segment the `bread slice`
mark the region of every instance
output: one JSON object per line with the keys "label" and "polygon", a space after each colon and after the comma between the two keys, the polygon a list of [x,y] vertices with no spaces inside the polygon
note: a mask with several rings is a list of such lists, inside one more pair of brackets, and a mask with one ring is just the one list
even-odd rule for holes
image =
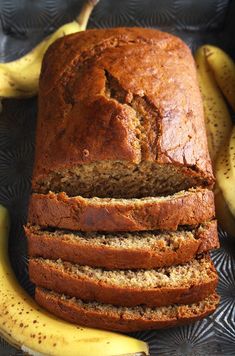
{"label": "bread slice", "polygon": [[95,301],[117,305],[128,306],[134,306],[143,304],[150,306],[162,306],[176,303],[183,304],[192,303],[203,299],[209,295],[216,288],[218,279],[216,271],[210,258],[206,256],[188,262],[187,264],[158,269],[144,270],[108,270],[76,265],[68,262],[45,260],[41,258],[31,258],[29,262],[29,275],[32,282],[39,286],[72,296],[80,298],[87,301]]}
{"label": "bread slice", "polygon": [[110,305],[100,304],[96,302],[85,302],[81,300],[63,295],[41,288],[36,287],[35,300],[43,307],[55,315],[73,323],[85,326],[121,332],[130,332],[151,329],[159,329],[167,327],[171,327],[194,322],[214,312],[219,302],[219,297],[215,292],[200,302],[189,305],[179,305],[175,304],[167,307],[159,307],[151,308],[143,306],[138,306],[130,308]]}
{"label": "bread slice", "polygon": [[132,198],[169,194],[196,186],[211,186],[214,181],[207,145],[202,102],[199,90],[194,60],[188,47],[178,37],[152,29],[134,28],[117,28],[119,29],[90,30],[61,38],[52,45],[45,56],[43,62],[39,88],[39,108],[36,145],[35,167],[33,177],[33,191],[43,193],[65,191],[69,196]]}
{"label": "bread slice", "polygon": [[28,239],[28,254],[32,257],[41,257],[51,259],[60,259],[82,265],[86,265],[94,267],[101,267],[109,269],[133,269],[138,268],[149,269],[185,263],[195,258],[197,254],[219,247],[219,243],[217,229],[217,222],[214,220],[191,229],[188,227],[182,228],[178,231],[164,231],[121,233],[94,233],[74,232],[63,230],[44,230],[37,226],[26,225],[25,232]]}
{"label": "bread slice", "polygon": [[192,225],[211,220],[215,216],[214,199],[213,192],[207,189],[199,189],[199,188],[180,192],[170,196],[164,197],[152,197],[140,199],[112,199],[73,197],[69,197],[64,193],[32,194],[29,207],[28,222],[34,225],[39,225],[43,227],[53,227],[72,230],[93,231],[130,231],[153,230],[159,229],[168,230],[177,230],[178,226],[183,225]]}

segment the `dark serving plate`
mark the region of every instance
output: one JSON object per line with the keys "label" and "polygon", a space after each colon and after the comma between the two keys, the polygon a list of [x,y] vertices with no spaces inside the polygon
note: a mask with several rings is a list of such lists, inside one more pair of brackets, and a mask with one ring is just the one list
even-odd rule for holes
{"label": "dark serving plate", "polygon": [[[89,28],[98,28],[124,26],[138,26],[159,28],[180,36],[193,50],[201,44],[210,42],[223,48],[235,58],[235,0],[101,0],[95,9],[89,22]],[[3,104],[3,111],[0,116],[0,203],[6,206],[10,211],[12,223],[10,237],[10,258],[16,274],[21,284],[29,293],[33,295],[33,287],[28,279],[26,242],[22,227],[26,220],[27,204],[30,192],[30,182],[34,153],[34,142],[37,108],[37,98],[23,100],[5,100]],[[213,315],[201,321],[191,325],[160,331],[148,331],[135,333],[134,336],[149,342],[151,355],[184,356],[230,356],[235,355],[235,241],[220,229],[221,248],[211,254],[220,276],[218,291],[221,297],[221,302],[219,307]],[[46,35],[61,25],[73,19],[74,15],[79,13],[83,1],[75,0],[0,0],[0,16],[1,20],[0,39],[0,62],[9,61],[21,56],[28,51]],[[10,347],[4,340],[0,338],[0,356],[23,356],[22,352]]]}

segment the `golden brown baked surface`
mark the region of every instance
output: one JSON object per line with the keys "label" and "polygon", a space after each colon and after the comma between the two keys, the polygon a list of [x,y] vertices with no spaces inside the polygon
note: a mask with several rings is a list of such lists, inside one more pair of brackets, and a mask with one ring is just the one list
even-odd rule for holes
{"label": "golden brown baked surface", "polygon": [[53,314],[66,320],[81,325],[115,331],[128,332],[141,330],[166,328],[194,322],[214,312],[219,302],[219,296],[215,293],[204,300],[190,305],[174,305],[167,307],[154,308],[152,309],[141,306],[132,308],[120,307],[96,303],[85,303],[77,299],[68,297],[37,287],[35,297],[37,302]]}
{"label": "golden brown baked surface", "polygon": [[30,257],[41,257],[55,260],[60,258],[64,261],[95,267],[101,267],[109,269],[129,269],[140,268],[147,269],[182,264],[191,260],[196,257],[196,255],[219,247],[219,243],[217,229],[217,222],[214,220],[207,223],[199,225],[194,229],[186,227],[177,231],[164,231],[121,233],[88,233],[59,230],[54,231],[41,229],[37,226],[27,225],[25,231],[28,241],[28,253]]}
{"label": "golden brown baked surface", "polygon": [[43,227],[48,227],[48,226],[71,230],[92,231],[138,231],[162,229],[165,230],[177,230],[178,226],[183,225],[194,225],[211,220],[215,216],[214,198],[213,191],[206,189],[190,189],[192,190],[177,193],[171,196],[139,199],[111,199],[74,197],[69,197],[64,193],[57,194],[51,193],[45,194],[32,194],[29,209],[28,222],[34,225],[39,225]]}
{"label": "golden brown baked surface", "polygon": [[[70,195],[99,196],[129,197],[128,192],[134,197],[160,194],[185,189],[191,186],[210,186],[214,180],[207,147],[202,104],[196,77],[196,70],[190,50],[179,38],[156,30],[137,28],[118,28],[105,30],[90,30],[61,38],[50,47],[44,58],[40,80],[38,125],[37,130],[35,167],[33,177],[33,189],[38,192],[65,191]],[[141,179],[137,177],[135,188],[130,183],[126,193],[122,181],[128,174],[133,177],[142,166]],[[143,177],[153,170],[152,164],[156,165],[158,174],[153,174],[156,180],[146,187],[142,186]],[[91,167],[93,175],[99,170],[99,179],[90,182],[88,178],[82,180],[82,176],[88,177]],[[164,183],[168,176],[169,180],[168,187]],[[164,173],[164,166],[167,171],[167,177]]]}

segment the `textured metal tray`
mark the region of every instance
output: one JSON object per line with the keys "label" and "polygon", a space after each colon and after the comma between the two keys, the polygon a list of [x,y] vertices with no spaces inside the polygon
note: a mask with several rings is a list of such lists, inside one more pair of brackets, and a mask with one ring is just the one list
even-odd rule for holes
{"label": "textured metal tray", "polygon": [[[235,1],[221,0],[101,0],[90,19],[89,28],[95,28],[126,26],[134,26],[155,27],[176,34],[186,41],[193,50],[201,44],[210,42],[219,45],[235,57],[235,25],[234,21],[235,11]],[[28,279],[26,242],[22,227],[26,220],[27,204],[30,192],[30,179],[32,170],[34,151],[34,142],[37,106],[37,98],[25,100],[5,100],[3,107],[3,112],[0,116],[0,203],[4,205],[10,210],[12,222],[10,237],[10,257],[16,274],[22,286],[32,295],[33,288]],[[219,273],[220,279],[218,291],[221,296],[221,302],[217,311],[211,316],[193,325],[161,331],[142,332],[134,333],[135,336],[148,342],[150,346],[151,355],[184,356],[230,356],[235,355],[235,242],[224,232],[220,230],[221,248],[213,253],[212,256]],[[46,35],[64,23],[70,21],[79,11],[83,2],[78,0],[0,0],[0,15],[1,19],[0,38],[0,61],[9,61],[22,55],[28,51]],[[0,339],[0,356],[23,356],[21,352],[10,347],[4,340]]]}

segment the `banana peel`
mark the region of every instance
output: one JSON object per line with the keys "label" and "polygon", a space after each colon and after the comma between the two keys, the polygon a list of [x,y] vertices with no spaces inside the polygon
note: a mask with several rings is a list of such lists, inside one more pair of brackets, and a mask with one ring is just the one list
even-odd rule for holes
{"label": "banana peel", "polygon": [[40,43],[26,55],[14,61],[6,63],[0,63],[0,97],[5,98],[18,98],[31,97],[36,95],[38,91],[38,85],[43,56],[50,45],[59,38],[70,34],[85,30],[91,13],[95,5],[99,1],[95,0],[90,0],[85,3],[79,15],[76,20],[62,26],[50,36],[49,36]]}
{"label": "banana peel", "polygon": [[[228,140],[228,142],[224,149],[222,149],[219,155],[216,165],[216,175],[217,183],[222,192],[222,193],[231,212],[235,217],[235,171],[232,167],[230,161],[230,155],[231,145],[233,144],[231,140]],[[233,137],[233,136],[235,132],[235,128],[234,126],[231,137]]]}
{"label": "banana peel", "polygon": [[[235,127],[234,125],[231,135],[229,145],[229,161],[231,169],[233,176],[235,176]],[[234,180],[234,184],[235,186],[235,182]]]}
{"label": "banana peel", "polygon": [[195,59],[197,67],[198,78],[200,90],[202,95],[205,118],[207,136],[208,142],[209,152],[214,165],[220,151],[224,149],[229,138],[232,128],[232,122],[230,114],[228,108],[221,92],[215,80],[212,72],[207,62],[205,51],[205,49],[202,45],[196,52],[195,55]]}
{"label": "banana peel", "polygon": [[27,294],[19,284],[10,265],[8,254],[9,217],[7,209],[0,205],[0,311],[0,335],[11,344],[29,354],[63,356],[67,355],[72,356],[93,356],[120,355],[140,353],[147,355],[149,354],[147,344],[131,337],[110,332],[77,326],[61,320],[51,315],[38,306]]}
{"label": "banana peel", "polygon": [[18,97],[22,98],[25,97],[31,97],[37,94],[38,90],[38,85],[42,62],[43,57],[48,47],[57,39],[68,34],[74,33],[80,31],[80,25],[74,21],[61,27],[49,38],[44,40],[30,52],[26,55],[15,61],[7,63],[0,63],[0,96],[9,98]]}
{"label": "banana peel", "polygon": [[[235,219],[234,217],[235,207],[233,202],[235,198],[234,190],[235,184],[235,169],[232,173],[232,167],[235,166],[235,155],[232,156],[232,148],[235,144],[229,144],[230,137],[233,126],[232,120],[226,103],[223,94],[225,95],[225,80],[229,81],[227,74],[233,72],[232,78],[235,74],[235,67],[234,70],[231,61],[227,55],[225,56],[223,51],[214,46],[206,45],[201,47],[196,51],[195,58],[197,66],[199,84],[202,95],[205,118],[208,141],[209,150],[217,180],[216,185],[214,189],[215,199],[216,216],[222,228],[231,236],[235,236]],[[230,81],[229,87],[233,86]],[[231,88],[226,90],[230,93]],[[220,67],[225,65],[225,68]]]}
{"label": "banana peel", "polygon": [[228,102],[231,106],[235,112],[235,64],[230,56],[221,49],[217,47],[210,45],[203,46],[207,61],[213,73],[215,79],[218,85],[222,91]]}
{"label": "banana peel", "polygon": [[232,130],[230,138],[227,144],[225,149],[220,153],[216,166],[216,173],[217,183],[222,192],[223,195],[231,213],[235,217],[235,125]]}
{"label": "banana peel", "polygon": [[235,239],[235,219],[231,212],[230,211],[228,206],[220,189],[218,188],[217,190],[216,188],[214,192],[215,202],[216,216],[219,223],[223,230],[227,232],[229,236],[234,237]]}

